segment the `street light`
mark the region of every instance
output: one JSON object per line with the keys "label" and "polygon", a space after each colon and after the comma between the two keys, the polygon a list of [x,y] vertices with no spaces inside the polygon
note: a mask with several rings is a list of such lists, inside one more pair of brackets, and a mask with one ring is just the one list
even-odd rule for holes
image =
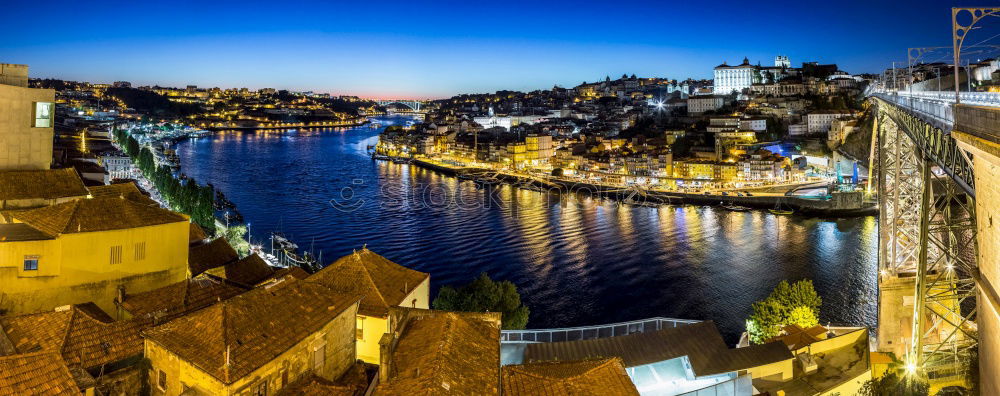
{"label": "street light", "polygon": [[[968,34],[980,20],[988,16],[1000,17],[1000,7],[961,8],[957,7],[952,9],[952,24],[954,59],[954,79],[956,100],[956,104],[960,103],[958,68],[960,60],[960,55],[963,43]],[[960,25],[958,19],[959,13],[967,12],[970,15],[971,19],[968,25]]]}

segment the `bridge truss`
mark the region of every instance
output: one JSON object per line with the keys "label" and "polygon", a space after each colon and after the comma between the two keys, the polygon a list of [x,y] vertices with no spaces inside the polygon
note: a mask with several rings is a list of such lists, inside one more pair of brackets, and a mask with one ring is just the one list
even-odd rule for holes
{"label": "bridge truss", "polygon": [[976,343],[975,306],[976,287],[973,278],[978,272],[976,261],[975,192],[971,158],[958,147],[947,126],[904,108],[877,94],[872,100],[876,108],[874,125],[872,166],[876,167],[880,208],[879,271],[880,293],[884,294],[883,284],[906,285],[912,288],[912,308],[897,301],[886,301],[880,295],[880,304],[900,304],[880,308],[880,316],[887,312],[894,318],[879,317],[881,329],[884,320],[909,320],[908,342],[904,351],[907,370],[924,372],[931,380],[959,377],[963,354]]}

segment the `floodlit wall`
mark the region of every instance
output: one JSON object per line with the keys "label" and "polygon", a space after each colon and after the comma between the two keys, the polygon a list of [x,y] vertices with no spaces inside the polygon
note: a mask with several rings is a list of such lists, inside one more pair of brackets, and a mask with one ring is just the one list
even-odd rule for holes
{"label": "floodlit wall", "polygon": [[[380,352],[379,341],[383,334],[387,333],[390,329],[387,317],[368,316],[359,314],[356,321],[357,358],[369,363],[380,364]],[[403,300],[400,306],[411,308],[429,309],[429,290],[430,276],[409,292]],[[401,287],[409,287],[409,285],[397,285]]]}
{"label": "floodlit wall", "polygon": [[0,170],[49,169],[52,157],[54,130],[53,126],[55,109],[54,104],[55,91],[50,89],[36,89],[17,86],[0,84]]}
{"label": "floodlit wall", "polygon": [[[50,240],[0,242],[0,305],[0,309],[6,310],[8,314],[20,314],[47,311],[62,305],[93,302],[108,313],[117,312],[114,302],[119,286],[124,286],[126,292],[131,294],[143,292],[181,281],[186,277],[189,223],[182,221],[166,224],[129,229],[65,234]],[[24,270],[25,257],[37,258],[37,270]],[[118,262],[113,262],[112,252],[117,247]]]}
{"label": "floodlit wall", "polygon": [[[311,373],[328,380],[335,380],[348,370],[355,361],[354,319],[359,305],[354,304],[328,323],[323,328],[302,340],[285,352],[256,370],[230,384],[226,384],[154,342],[147,339],[145,343],[145,355],[150,361],[149,383],[152,395],[176,396],[181,394],[189,388],[194,388],[201,392],[196,394],[233,395],[274,394],[295,380]],[[318,349],[324,352],[322,361],[316,359],[315,353]],[[165,375],[165,380],[161,382],[160,375]]]}

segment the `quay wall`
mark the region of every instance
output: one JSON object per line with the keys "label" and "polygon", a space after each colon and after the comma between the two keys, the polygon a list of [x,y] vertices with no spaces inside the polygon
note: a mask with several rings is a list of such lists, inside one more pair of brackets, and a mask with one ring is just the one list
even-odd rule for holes
{"label": "quay wall", "polygon": [[[647,191],[641,198],[637,197],[640,202],[680,204],[717,205],[738,205],[761,209],[771,209],[780,204],[783,208],[791,208],[800,214],[820,216],[865,216],[877,213],[877,205],[865,201],[863,192],[840,192],[833,194],[831,198],[826,200],[810,199],[791,196],[772,196],[756,195],[752,196],[720,195],[714,194],[710,195],[674,192]],[[538,187],[561,191],[588,193],[616,198],[626,198],[633,193],[624,187],[589,183],[549,177],[545,183],[532,179],[531,183]],[[462,173],[487,171],[486,169],[458,168],[444,166],[419,159],[414,159],[413,164],[449,175],[456,175]],[[501,174],[499,178],[507,182],[519,181],[518,176]]]}

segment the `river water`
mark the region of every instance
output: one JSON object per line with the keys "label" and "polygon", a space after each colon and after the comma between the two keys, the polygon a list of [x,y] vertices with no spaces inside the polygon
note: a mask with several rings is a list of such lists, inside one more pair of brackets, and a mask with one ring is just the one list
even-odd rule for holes
{"label": "river water", "polygon": [[[266,242],[271,230],[281,230],[301,246],[321,253],[326,264],[362,245],[400,264],[431,274],[433,296],[441,285],[467,282],[482,272],[516,283],[530,312],[529,328],[564,327],[631,320],[654,316],[716,321],[728,341],[735,342],[754,301],[765,297],[779,280],[813,279],[823,301],[820,318],[823,324],[875,326],[877,311],[877,218],[822,219],[772,215],[765,211],[731,212],[715,207],[691,206],[635,207],[578,194],[546,194],[507,186],[479,189],[472,183],[414,166],[369,159],[365,148],[376,143],[379,130],[364,126],[314,131],[221,132],[211,137],[186,141],[177,145],[183,172],[202,182],[211,182],[234,202],[249,223],[253,240]],[[404,115],[380,118],[383,126],[406,122]]]}

